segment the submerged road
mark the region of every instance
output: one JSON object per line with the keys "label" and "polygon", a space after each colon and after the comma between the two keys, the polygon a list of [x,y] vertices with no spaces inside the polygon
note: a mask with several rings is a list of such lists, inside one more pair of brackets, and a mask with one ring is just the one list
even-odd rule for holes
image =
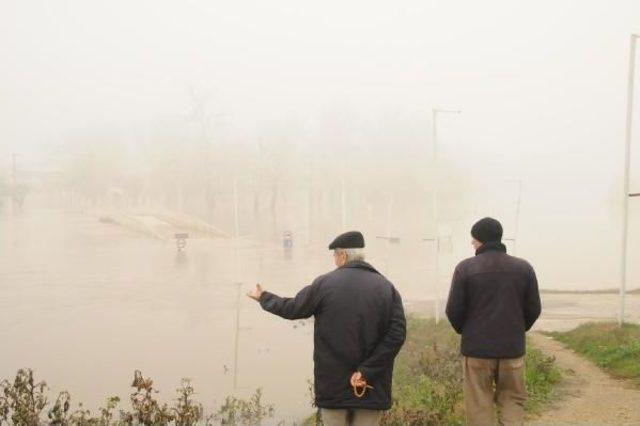
{"label": "submerged road", "polygon": [[[311,412],[307,381],[312,377],[312,322],[287,322],[268,314],[243,295],[259,280],[269,289],[291,295],[318,273],[331,267],[331,256],[316,256],[297,249],[291,258],[285,257],[281,247],[240,240],[237,244],[227,239],[202,238],[190,239],[185,253],[177,253],[174,241],[153,239],[114,224],[100,222],[97,215],[49,210],[39,210],[12,216],[0,216],[0,339],[3,348],[0,357],[0,378],[13,378],[18,368],[34,368],[37,378],[47,380],[53,399],[59,390],[69,390],[75,403],[82,401],[93,411],[112,394],[127,400],[134,370],[138,369],[153,379],[163,401],[172,400],[182,377],[191,377],[199,399],[209,412],[218,408],[226,395],[248,396],[258,387],[264,388],[264,400],[275,404],[279,419],[300,419]],[[238,308],[239,322],[237,389],[233,387],[234,377],[236,330]]]}
{"label": "submerged road", "polygon": [[[33,367],[37,378],[46,380],[51,388],[51,399],[61,390],[69,390],[75,403],[82,401],[93,411],[110,395],[127,399],[134,370],[141,369],[144,375],[153,378],[163,401],[172,400],[182,377],[191,377],[199,400],[209,412],[218,408],[226,395],[249,396],[258,386],[264,389],[264,401],[274,403],[279,419],[298,420],[312,412],[307,381],[312,378],[312,321],[287,322],[262,311],[256,303],[243,296],[257,281],[280,295],[291,296],[318,275],[333,268],[332,259],[324,245],[310,249],[296,245],[291,256],[286,256],[281,246],[244,239],[190,238],[185,253],[178,253],[173,240],[153,238],[112,223],[100,222],[100,215],[56,210],[37,210],[15,215],[0,214],[0,338],[3,348],[0,358],[0,378],[12,378],[18,368]],[[583,295],[545,294],[543,316],[535,328],[549,330],[567,329],[590,319],[614,319],[617,311],[616,295]],[[388,274],[402,292],[409,312],[432,313],[431,303],[412,301],[431,297],[427,284],[415,280],[414,274],[404,281],[399,272],[413,270],[408,267],[397,267]],[[640,295],[628,296],[628,318],[640,322]],[[384,270],[386,251],[375,252],[374,241],[368,253],[373,264]],[[176,230],[150,218],[145,221],[169,235]],[[235,371],[236,325],[239,323],[237,367]]]}

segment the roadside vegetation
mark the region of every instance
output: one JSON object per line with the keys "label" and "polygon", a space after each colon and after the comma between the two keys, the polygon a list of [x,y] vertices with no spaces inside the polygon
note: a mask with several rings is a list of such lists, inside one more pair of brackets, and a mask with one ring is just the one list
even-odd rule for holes
{"label": "roadside vegetation", "polygon": [[634,324],[624,324],[620,326],[614,323],[587,323],[567,332],[554,332],[549,334],[555,338],[617,378],[631,379],[640,387],[640,325]]}
{"label": "roadside vegetation", "polygon": [[[19,370],[14,380],[0,382],[0,425],[34,426],[47,425],[72,426],[109,426],[164,425],[188,426],[199,425],[234,425],[253,426],[276,423],[274,405],[264,404],[260,388],[247,400],[230,397],[214,413],[206,414],[201,403],[194,400],[195,391],[188,380],[183,380],[171,404],[159,403],[152,379],[143,377],[141,372],[135,371],[128,407],[123,407],[119,397],[108,398],[104,406],[94,414],[79,404],[74,408],[69,392],[61,392],[53,402],[48,400],[46,382],[36,381],[31,370]],[[396,361],[393,389],[393,407],[384,415],[383,424],[389,426],[462,425],[464,420],[461,358],[459,354],[459,337],[444,320],[436,325],[433,320],[409,317],[407,340]],[[554,393],[555,386],[562,379],[553,359],[530,346],[526,358],[526,383],[530,398],[525,409],[530,413],[539,410]],[[318,425],[322,422],[315,415],[305,420],[304,425]]]}
{"label": "roadside vegetation", "polygon": [[[459,337],[444,320],[437,325],[430,319],[408,318],[407,340],[396,362],[393,393],[394,403],[393,408],[385,415],[384,424],[397,426],[440,425],[462,425],[464,421],[461,358],[459,354]],[[561,373],[552,359],[529,345],[526,361],[526,381],[529,398],[526,408],[529,413],[538,411],[552,396],[556,385],[561,381]]]}
{"label": "roadside vegetation", "polygon": [[130,409],[119,408],[120,397],[109,397],[104,405],[95,414],[84,408],[80,402],[74,409],[70,394],[65,391],[61,392],[52,403],[48,399],[46,382],[35,380],[33,371],[20,369],[13,381],[3,380],[0,384],[0,425],[31,426],[51,425],[60,426],[131,426],[135,425],[156,426],[170,425],[181,426],[206,425],[230,425],[257,426],[274,415],[274,406],[262,403],[262,393],[259,388],[248,400],[227,397],[223,405],[214,413],[206,414],[202,405],[193,399],[194,390],[187,378],[183,380],[171,405],[157,401],[158,392],[153,386],[153,381],[149,378],[144,378],[139,370],[135,372],[129,401]]}
{"label": "roadside vegetation", "polygon": [[[464,417],[461,358],[459,354],[459,337],[445,320],[436,325],[434,320],[411,317],[407,318],[407,339],[395,363],[393,389],[393,407],[383,416],[383,426],[446,426],[464,425]],[[561,373],[553,357],[549,357],[530,345],[527,351],[525,376],[529,399],[526,406],[527,413],[536,413],[552,398],[561,379]],[[304,425],[318,425],[322,422],[313,415]]]}

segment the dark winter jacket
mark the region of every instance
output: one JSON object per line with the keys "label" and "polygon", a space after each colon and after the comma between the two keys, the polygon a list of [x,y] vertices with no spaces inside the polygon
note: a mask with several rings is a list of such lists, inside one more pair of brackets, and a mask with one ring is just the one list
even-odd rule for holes
{"label": "dark winter jacket", "polygon": [[462,355],[479,358],[515,358],[525,355],[525,332],[530,329],[541,313],[541,304],[535,272],[531,265],[524,260],[507,255],[505,246],[500,243],[486,243],[477,252],[475,257],[467,259],[459,263],[454,272],[446,312],[450,322],[455,330],[462,335],[461,349]]}
{"label": "dark winter jacket", "polygon": [[[344,408],[389,409],[391,405],[391,388],[394,359],[405,341],[406,325],[401,296],[390,282],[370,265],[361,261],[353,261],[337,269],[319,277],[310,285],[304,288],[293,298],[283,298],[265,291],[259,300],[263,309],[287,319],[299,319],[314,316],[314,377],[316,404],[322,408]],[[363,399],[356,397],[350,384],[351,375],[359,370],[373,389],[368,389]]]}

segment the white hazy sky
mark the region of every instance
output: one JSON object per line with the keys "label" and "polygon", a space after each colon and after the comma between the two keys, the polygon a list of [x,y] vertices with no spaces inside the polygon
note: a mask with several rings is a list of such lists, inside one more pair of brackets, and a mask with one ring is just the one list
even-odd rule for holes
{"label": "white hazy sky", "polygon": [[[212,93],[213,107],[232,129],[253,128],[289,117],[312,119],[333,105],[346,105],[359,116],[376,116],[394,110],[415,118],[424,129],[425,143],[429,143],[431,107],[463,109],[462,116],[442,118],[442,153],[448,160],[525,181],[523,204],[537,214],[523,214],[521,229],[532,236],[540,227],[566,232],[563,243],[573,241],[578,247],[566,256],[574,263],[597,257],[601,244],[617,250],[629,35],[640,30],[640,0],[527,1],[505,0],[469,1],[326,1],[276,0],[270,1],[0,0],[0,156],[5,162],[10,152],[19,152],[25,159],[77,130],[103,125],[125,127],[187,115],[190,110],[189,87]],[[613,256],[593,280],[613,285],[616,260]],[[634,151],[634,190],[640,190],[640,147]],[[543,253],[545,241],[530,243],[530,253]],[[566,281],[569,277],[558,274],[554,281]]]}

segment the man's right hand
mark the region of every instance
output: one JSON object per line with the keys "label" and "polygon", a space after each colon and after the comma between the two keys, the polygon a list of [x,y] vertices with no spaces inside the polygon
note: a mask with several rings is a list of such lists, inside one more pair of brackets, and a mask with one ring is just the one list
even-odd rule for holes
{"label": "man's right hand", "polygon": [[262,288],[263,287],[259,284],[256,284],[256,287],[251,292],[247,293],[247,296],[254,300],[259,301],[260,298],[264,291]]}

